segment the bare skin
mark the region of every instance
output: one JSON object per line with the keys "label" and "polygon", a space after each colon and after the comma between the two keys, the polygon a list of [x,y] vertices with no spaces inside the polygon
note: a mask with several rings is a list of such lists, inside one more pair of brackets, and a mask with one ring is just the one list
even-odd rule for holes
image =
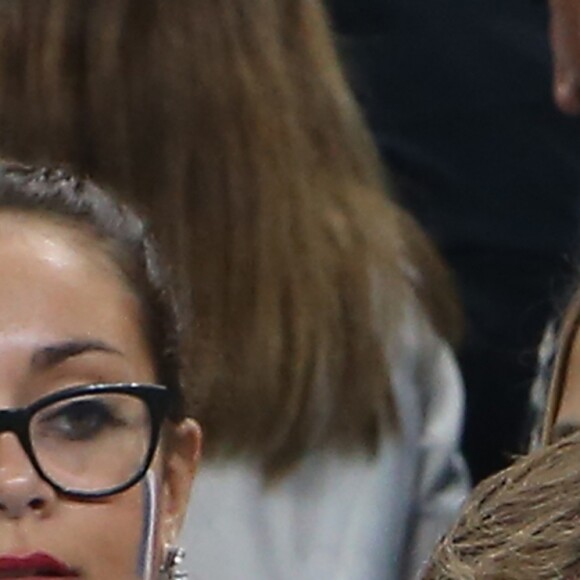
{"label": "bare skin", "polygon": [[580,114],[580,3],[576,0],[550,0],[551,18],[550,28],[554,66],[553,90],[556,103],[563,112],[574,115]]}
{"label": "bare skin", "polygon": [[[0,213],[0,408],[24,406],[47,394],[70,386],[95,382],[155,382],[152,362],[139,325],[137,302],[108,258],[89,236],[36,217]],[[14,434],[0,434],[0,556],[45,552],[64,562],[85,580],[134,579],[142,531],[143,491],[140,485],[105,500],[83,502],[60,496],[35,471]],[[161,501],[157,545],[158,561],[165,544],[173,541],[181,524],[198,455],[200,438],[199,429],[194,421],[186,421],[178,427],[167,451],[158,452],[152,468],[160,482]],[[88,350],[48,367],[37,367],[31,362],[44,350],[69,340],[97,340],[112,350]]]}

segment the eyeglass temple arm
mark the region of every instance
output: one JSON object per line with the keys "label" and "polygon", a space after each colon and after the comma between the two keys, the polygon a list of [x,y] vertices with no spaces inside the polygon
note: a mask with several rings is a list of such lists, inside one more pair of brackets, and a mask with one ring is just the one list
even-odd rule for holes
{"label": "eyeglass temple arm", "polygon": [[15,433],[22,441],[22,435],[24,434],[24,430],[27,423],[28,415],[27,410],[19,408],[17,409],[8,409],[0,410],[0,433],[11,432]]}

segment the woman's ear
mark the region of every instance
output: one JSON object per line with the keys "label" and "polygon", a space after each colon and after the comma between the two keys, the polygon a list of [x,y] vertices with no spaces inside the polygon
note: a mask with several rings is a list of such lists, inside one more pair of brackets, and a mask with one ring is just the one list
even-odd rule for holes
{"label": "woman's ear", "polygon": [[161,540],[165,544],[174,544],[183,522],[187,508],[192,484],[201,454],[202,433],[199,425],[195,420],[187,418],[174,429],[168,437],[162,486],[160,525]]}

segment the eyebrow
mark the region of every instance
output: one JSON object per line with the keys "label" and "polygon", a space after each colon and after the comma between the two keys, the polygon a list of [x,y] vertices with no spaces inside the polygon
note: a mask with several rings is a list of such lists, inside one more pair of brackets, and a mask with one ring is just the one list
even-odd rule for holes
{"label": "eyebrow", "polygon": [[36,371],[44,371],[59,365],[69,359],[90,352],[100,352],[109,354],[122,355],[120,351],[100,340],[86,339],[72,339],[42,347],[32,354],[30,364],[31,368]]}

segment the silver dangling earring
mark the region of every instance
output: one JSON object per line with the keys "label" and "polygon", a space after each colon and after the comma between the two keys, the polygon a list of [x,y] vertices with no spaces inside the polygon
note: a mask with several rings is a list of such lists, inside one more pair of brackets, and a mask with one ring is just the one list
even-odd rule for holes
{"label": "silver dangling earring", "polygon": [[188,580],[188,573],[179,569],[179,567],[183,564],[185,556],[185,549],[178,547],[168,546],[166,550],[166,556],[160,570],[160,578],[167,580]]}

